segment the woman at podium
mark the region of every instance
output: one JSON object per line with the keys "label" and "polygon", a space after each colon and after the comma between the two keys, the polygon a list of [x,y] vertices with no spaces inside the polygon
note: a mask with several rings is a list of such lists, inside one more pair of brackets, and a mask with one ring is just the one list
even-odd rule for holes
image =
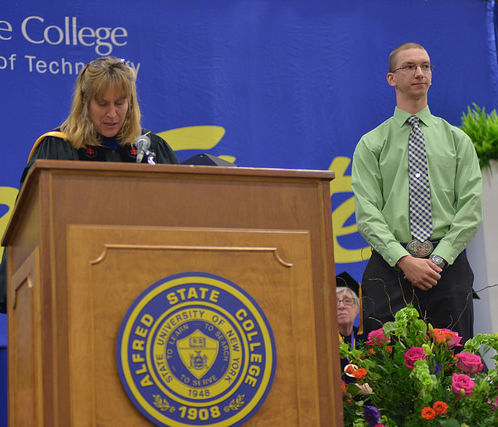
{"label": "woman at podium", "polygon": [[[172,164],[179,163],[175,153],[164,139],[141,127],[141,114],[137,99],[136,80],[136,73],[124,60],[111,57],[102,57],[89,62],[79,74],[75,84],[70,114],[60,127],[53,131],[43,134],[35,143],[29,155],[27,165],[21,177],[21,186],[28,171],[37,159],[71,160],[117,162],[142,162]],[[0,312],[6,312],[6,252],[5,250],[0,268]]]}
{"label": "woman at podium", "polygon": [[112,57],[102,57],[89,62],[78,76],[75,85],[71,110],[69,116],[58,129],[43,135],[36,141],[30,153],[27,165],[22,177],[21,184],[31,166],[37,159],[50,159],[119,162],[137,162],[137,155],[140,162],[175,164],[179,162],[174,152],[164,139],[141,127],[141,114],[137,99],[136,80],[136,73],[124,60]]}

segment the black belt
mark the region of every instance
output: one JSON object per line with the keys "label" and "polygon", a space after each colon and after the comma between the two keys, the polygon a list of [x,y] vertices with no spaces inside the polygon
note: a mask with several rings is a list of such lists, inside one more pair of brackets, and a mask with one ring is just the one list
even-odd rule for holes
{"label": "black belt", "polygon": [[399,242],[412,256],[420,258],[427,258],[430,256],[434,249],[441,240],[425,240],[423,243],[415,239],[410,242],[406,243]]}

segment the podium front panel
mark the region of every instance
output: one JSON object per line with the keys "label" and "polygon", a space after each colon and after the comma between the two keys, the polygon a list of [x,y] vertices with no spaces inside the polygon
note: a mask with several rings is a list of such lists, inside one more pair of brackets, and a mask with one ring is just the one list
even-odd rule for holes
{"label": "podium front panel", "polygon": [[[292,425],[319,425],[317,401],[309,397],[317,395],[318,390],[313,310],[313,290],[311,286],[311,258],[309,233],[286,230],[275,231],[259,230],[123,227],[97,226],[69,226],[68,275],[70,289],[68,302],[69,320],[69,355],[71,370],[72,425],[109,425],[120,420],[130,422],[134,425],[149,425],[126,396],[117,374],[115,347],[120,324],[127,310],[143,290],[165,277],[184,272],[200,272],[222,276],[239,285],[254,298],[268,318],[275,340],[278,357],[276,375],[268,397],[254,417],[255,426],[263,419],[269,425],[277,425],[283,417]],[[252,425],[250,419],[245,425]]]}

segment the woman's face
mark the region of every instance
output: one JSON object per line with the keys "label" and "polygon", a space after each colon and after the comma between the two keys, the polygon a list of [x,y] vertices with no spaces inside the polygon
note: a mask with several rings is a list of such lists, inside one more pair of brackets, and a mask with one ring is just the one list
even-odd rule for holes
{"label": "woman's face", "polygon": [[92,98],[89,104],[89,115],[96,131],[101,135],[105,137],[111,138],[117,135],[125,120],[129,107],[127,98],[123,96],[116,89],[109,89],[103,94],[102,98],[96,99]]}
{"label": "woman's face", "polygon": [[359,312],[359,308],[356,303],[349,290],[343,292],[337,293],[337,307],[338,325],[342,325],[350,327],[353,325],[355,319]]}

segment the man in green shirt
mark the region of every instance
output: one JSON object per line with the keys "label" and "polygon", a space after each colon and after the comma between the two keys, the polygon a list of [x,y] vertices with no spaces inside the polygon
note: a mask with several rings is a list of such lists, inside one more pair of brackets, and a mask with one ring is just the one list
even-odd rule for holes
{"label": "man in green shirt", "polygon": [[[438,117],[431,115],[427,101],[427,94],[431,83],[433,67],[426,49],[415,43],[406,43],[393,50],[389,59],[388,84],[395,88],[397,105],[393,116],[362,137],[355,150],[352,169],[352,185],[355,196],[356,221],[360,232],[374,250],[365,270],[362,282],[365,333],[380,328],[384,322],[392,320],[395,313],[409,303],[414,304],[424,318],[436,328],[447,328],[459,332],[464,341],[473,336],[473,315],[472,294],[473,274],[464,251],[477,232],[482,220],[481,196],[482,180],[476,152],[470,139],[464,132]],[[410,205],[408,143],[412,125],[406,120],[413,115],[419,118],[425,146],[430,193],[430,210],[432,226],[428,239],[422,242],[414,238],[410,225]]]}

